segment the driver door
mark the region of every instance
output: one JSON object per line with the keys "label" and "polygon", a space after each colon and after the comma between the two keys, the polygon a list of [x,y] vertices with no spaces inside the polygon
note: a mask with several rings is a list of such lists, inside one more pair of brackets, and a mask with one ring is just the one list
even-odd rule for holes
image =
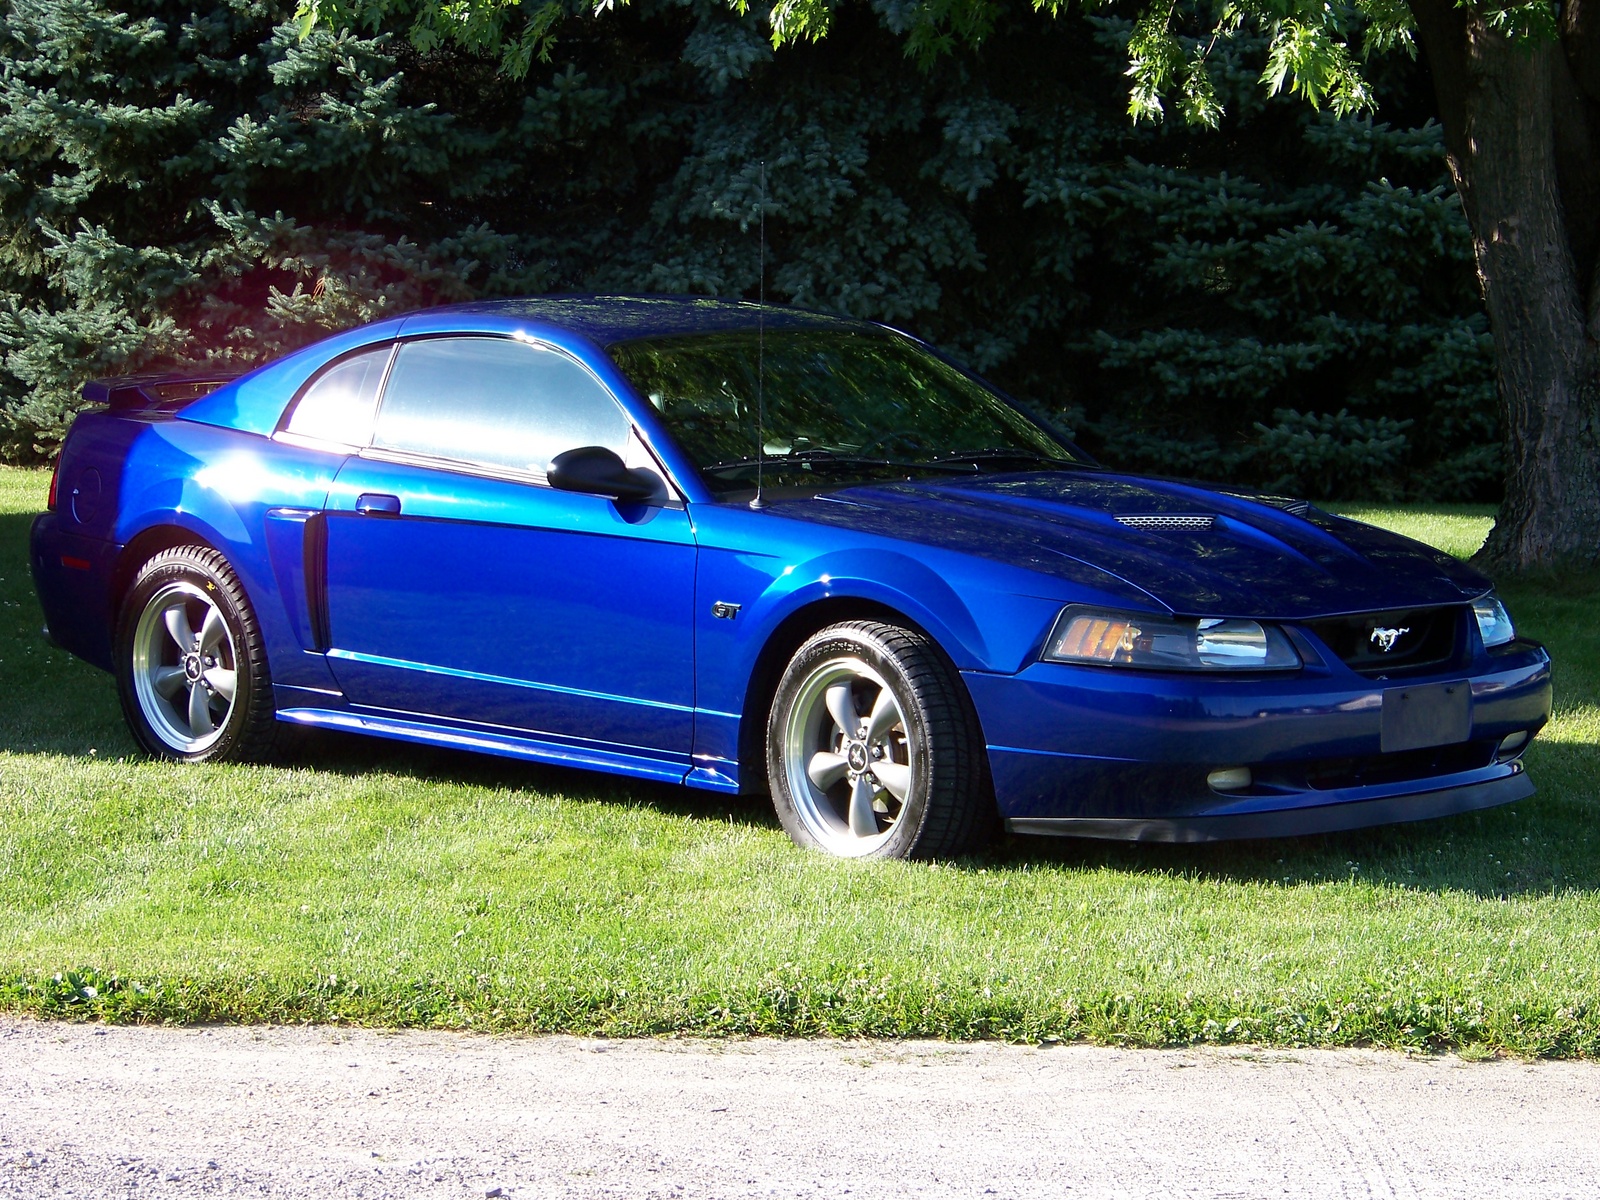
{"label": "driver door", "polygon": [[693,733],[692,622],[695,546],[687,515],[663,482],[660,502],[620,505],[605,497],[553,489],[543,475],[552,457],[575,446],[606,445],[636,465],[656,468],[617,401],[576,358],[554,348],[501,337],[437,337],[400,344],[384,388],[369,448],[346,460],[327,502],[326,593],[330,666],[351,705],[526,734],[613,756],[629,756],[650,773],[687,769]]}

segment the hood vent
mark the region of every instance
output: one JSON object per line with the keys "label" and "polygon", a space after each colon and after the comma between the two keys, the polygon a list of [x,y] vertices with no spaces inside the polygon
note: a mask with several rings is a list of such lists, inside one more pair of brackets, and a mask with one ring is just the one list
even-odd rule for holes
{"label": "hood vent", "polygon": [[1115,514],[1114,519],[1119,523],[1132,528],[1166,530],[1206,530],[1212,528],[1217,518],[1211,514],[1192,514],[1158,513],[1156,514]]}

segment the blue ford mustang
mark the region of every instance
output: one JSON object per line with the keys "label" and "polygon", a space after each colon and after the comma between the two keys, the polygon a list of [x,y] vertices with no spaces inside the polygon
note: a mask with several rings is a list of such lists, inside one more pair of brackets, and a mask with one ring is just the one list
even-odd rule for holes
{"label": "blue ford mustang", "polygon": [[288,726],[313,726],[599,769],[729,792],[767,790],[793,839],[840,855],[950,855],[994,829],[1152,840],[1199,840],[1328,831],[1485,808],[1531,794],[1519,757],[1550,714],[1549,657],[1520,637],[1483,576],[1445,554],[1297,501],[1113,473],[916,340],[880,326],[778,308],[691,299],[574,297],[479,303],[406,315],[340,334],[234,380],[151,377],[101,381],[68,437],[32,541],[32,569],[53,640],[115,675],[128,723],[148,752],[194,761],[265,756]]}

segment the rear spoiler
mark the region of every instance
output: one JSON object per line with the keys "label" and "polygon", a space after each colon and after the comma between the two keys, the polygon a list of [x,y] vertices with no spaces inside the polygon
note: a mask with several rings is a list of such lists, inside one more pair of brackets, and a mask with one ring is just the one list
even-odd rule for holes
{"label": "rear spoiler", "polygon": [[166,373],[104,378],[86,383],[82,393],[87,402],[106,405],[112,412],[175,412],[189,403],[211,393],[238,376],[241,372],[213,371],[204,373]]}

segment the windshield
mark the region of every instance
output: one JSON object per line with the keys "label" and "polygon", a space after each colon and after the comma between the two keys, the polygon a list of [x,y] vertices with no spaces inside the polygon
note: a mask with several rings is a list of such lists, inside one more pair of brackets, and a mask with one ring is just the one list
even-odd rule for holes
{"label": "windshield", "polygon": [[608,348],[621,370],[654,406],[716,494],[749,490],[756,486],[758,354],[764,387],[760,461],[764,482],[776,487],[832,484],[1073,464],[1081,460],[1065,445],[991,391],[903,337],[883,331],[769,331],[759,349],[755,330],[626,341]]}

